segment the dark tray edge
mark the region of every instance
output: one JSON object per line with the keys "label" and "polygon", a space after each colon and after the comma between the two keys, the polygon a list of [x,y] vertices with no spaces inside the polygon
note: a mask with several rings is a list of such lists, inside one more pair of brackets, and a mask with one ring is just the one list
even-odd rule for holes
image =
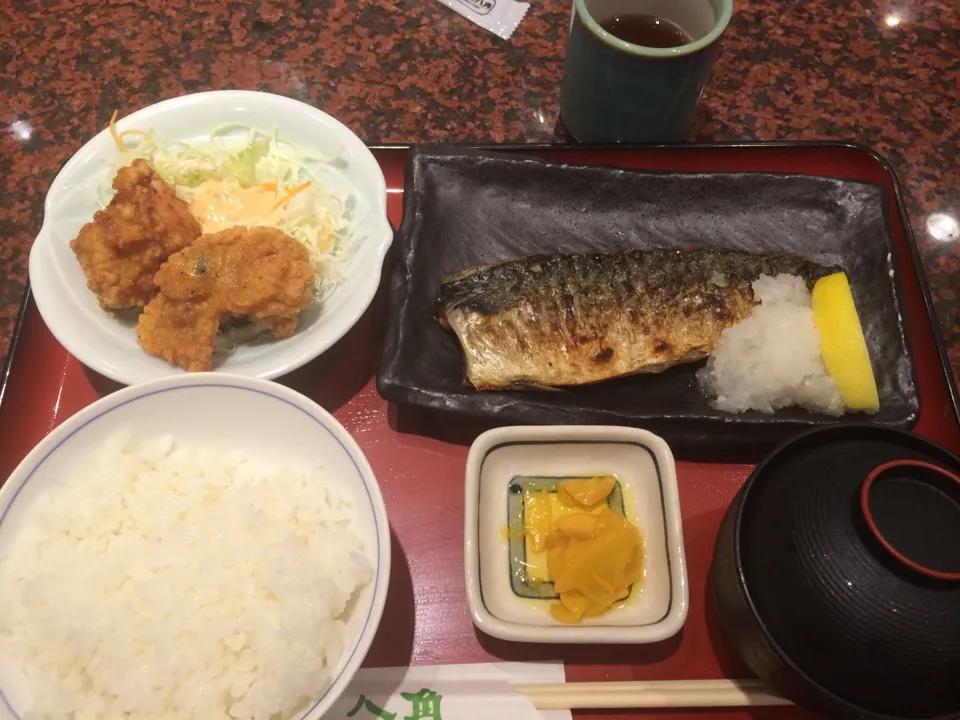
{"label": "dark tray edge", "polygon": [[32,295],[29,283],[27,281],[18,310],[18,315],[11,338],[0,381],[0,408],[2,408],[7,389],[12,372],[14,362],[25,322],[27,308]]}
{"label": "dark tray edge", "polygon": [[[621,151],[667,149],[675,150],[732,149],[764,149],[826,147],[850,149],[867,155],[881,166],[891,179],[897,210],[901,219],[914,271],[918,279],[926,312],[930,321],[943,375],[948,387],[956,421],[960,424],[960,392],[955,381],[932,296],[904,201],[902,187],[896,171],[884,157],[870,147],[858,143],[835,141],[734,142],[639,145],[591,144],[564,145],[549,143],[464,144],[466,148],[495,151],[550,150],[616,150]],[[2,408],[17,352],[31,295],[30,286],[27,281],[18,311],[18,315],[0,379],[0,408]],[[418,144],[439,144],[433,143],[367,145],[371,151],[406,151]]]}

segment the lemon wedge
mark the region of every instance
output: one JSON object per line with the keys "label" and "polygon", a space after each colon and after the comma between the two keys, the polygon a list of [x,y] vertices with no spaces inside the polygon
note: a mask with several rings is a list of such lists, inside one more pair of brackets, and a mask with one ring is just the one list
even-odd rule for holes
{"label": "lemon wedge", "polygon": [[850,409],[869,412],[879,410],[879,400],[876,382],[863,332],[847,277],[843,272],[826,276],[817,281],[812,292],[812,305],[815,324],[819,332],[821,353],[829,374],[833,379],[846,406]]}

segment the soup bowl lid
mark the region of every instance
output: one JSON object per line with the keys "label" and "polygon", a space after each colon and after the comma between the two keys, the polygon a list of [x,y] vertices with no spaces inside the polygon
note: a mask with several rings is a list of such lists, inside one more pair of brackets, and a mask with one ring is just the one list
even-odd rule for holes
{"label": "soup bowl lid", "polygon": [[735,559],[743,589],[758,620],[789,663],[830,694],[875,715],[904,718],[955,717],[960,708],[960,459],[944,449],[913,434],[872,426],[838,425],[804,434],[780,447],[755,469],[742,490],[735,520]]}

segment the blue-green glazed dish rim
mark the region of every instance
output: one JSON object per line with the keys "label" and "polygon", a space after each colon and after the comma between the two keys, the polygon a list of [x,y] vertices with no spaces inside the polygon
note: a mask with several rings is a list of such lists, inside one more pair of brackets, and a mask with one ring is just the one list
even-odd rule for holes
{"label": "blue-green glazed dish rim", "polygon": [[632,44],[619,38],[603,29],[586,8],[586,0],[575,0],[576,13],[588,29],[603,42],[624,52],[641,57],[652,57],[667,58],[683,56],[695,53],[707,47],[718,39],[726,29],[732,16],[733,0],[722,0],[722,8],[720,16],[712,30],[705,36],[693,42],[682,46],[670,48],[654,48]]}

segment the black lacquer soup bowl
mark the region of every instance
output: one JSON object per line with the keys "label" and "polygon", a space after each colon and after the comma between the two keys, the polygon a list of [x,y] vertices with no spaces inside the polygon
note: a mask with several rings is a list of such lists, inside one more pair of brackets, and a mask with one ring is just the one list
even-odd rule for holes
{"label": "black lacquer soup bowl", "polygon": [[757,467],[730,506],[718,534],[710,578],[723,627],[744,659],[762,680],[791,700],[835,718],[960,718],[960,459],[931,442],[906,432],[873,426],[839,425],[806,433],[780,447]]}

